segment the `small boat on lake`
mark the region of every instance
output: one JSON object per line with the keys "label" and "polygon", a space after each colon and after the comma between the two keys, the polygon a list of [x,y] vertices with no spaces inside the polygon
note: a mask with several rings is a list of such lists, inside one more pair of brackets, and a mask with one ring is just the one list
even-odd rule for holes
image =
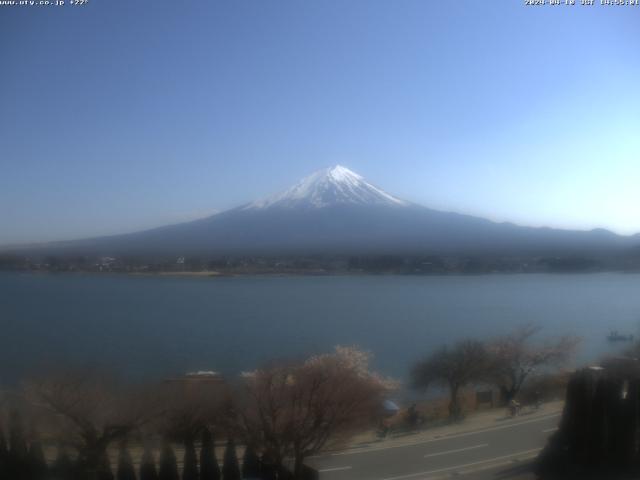
{"label": "small boat on lake", "polygon": [[633,341],[634,337],[632,334],[627,334],[627,335],[619,333],[617,330],[612,330],[607,337],[607,339],[611,342],[629,341]]}

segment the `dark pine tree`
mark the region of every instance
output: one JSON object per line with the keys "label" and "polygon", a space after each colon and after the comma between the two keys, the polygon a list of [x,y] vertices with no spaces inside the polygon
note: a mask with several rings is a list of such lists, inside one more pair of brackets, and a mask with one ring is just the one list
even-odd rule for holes
{"label": "dark pine tree", "polygon": [[114,480],[114,476],[112,472],[110,460],[108,455],[105,451],[101,456],[97,471],[97,480]]}
{"label": "dark pine tree", "polygon": [[158,480],[158,475],[156,467],[155,460],[153,454],[149,448],[146,445],[141,459],[140,470],[140,480]]}
{"label": "dark pine tree", "polygon": [[277,468],[274,461],[266,453],[262,455],[261,464],[261,480],[277,480],[278,478],[277,472]]}
{"label": "dark pine tree", "polygon": [[183,469],[182,480],[198,480],[198,473],[197,456],[193,440],[190,438],[185,441],[185,448],[183,462]]}
{"label": "dark pine tree", "polygon": [[27,460],[29,475],[30,480],[44,480],[47,478],[48,468],[45,458],[41,442],[34,437],[34,440],[30,443]]}
{"label": "dark pine tree", "polygon": [[202,445],[200,455],[200,480],[220,480],[221,474],[217,459],[216,457],[215,448],[213,437],[209,430],[205,428],[202,435]]}
{"label": "dark pine tree", "polygon": [[6,463],[8,459],[8,448],[3,429],[2,424],[0,424],[0,479],[8,478],[7,477]]}
{"label": "dark pine tree", "polygon": [[119,451],[118,460],[117,472],[116,476],[117,480],[136,480],[135,472],[131,456],[128,450],[125,445],[122,445]]}
{"label": "dark pine tree", "polygon": [[242,479],[261,479],[261,469],[260,460],[255,450],[252,445],[247,445],[243,456],[242,471]]}
{"label": "dark pine tree", "polygon": [[64,448],[58,447],[57,457],[53,464],[51,468],[50,475],[51,480],[73,480],[74,468],[73,463]]}
{"label": "dark pine tree", "polygon": [[278,480],[294,480],[294,474],[283,466],[281,465],[276,469],[277,471],[277,476]]}
{"label": "dark pine tree", "polygon": [[161,450],[159,471],[158,480],[179,480],[179,476],[175,454],[169,442],[165,441]]}
{"label": "dark pine tree", "polygon": [[13,479],[20,480],[28,477],[28,451],[21,417],[18,412],[12,410],[9,420],[9,449],[6,463],[7,477]]}
{"label": "dark pine tree", "polygon": [[229,439],[225,449],[223,462],[222,475],[223,480],[241,480],[242,477],[236,453],[235,444],[233,439]]}

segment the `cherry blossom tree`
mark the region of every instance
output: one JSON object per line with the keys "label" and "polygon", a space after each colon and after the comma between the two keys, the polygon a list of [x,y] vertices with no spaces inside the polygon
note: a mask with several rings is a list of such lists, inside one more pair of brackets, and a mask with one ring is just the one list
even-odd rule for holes
{"label": "cherry blossom tree", "polygon": [[249,442],[260,447],[268,458],[272,459],[278,469],[282,469],[286,459],[293,459],[293,478],[301,478],[305,458],[321,451],[333,442],[343,440],[358,427],[371,422],[381,403],[381,398],[385,391],[394,386],[393,382],[369,371],[370,354],[354,347],[337,347],[334,353],[315,356],[301,363],[273,365],[244,375],[244,385],[240,398],[239,423]]}
{"label": "cherry blossom tree", "polygon": [[568,336],[563,336],[540,343],[534,343],[533,338],[541,329],[531,324],[526,324],[517,328],[509,334],[496,338],[488,343],[487,348],[490,360],[487,378],[498,386],[504,401],[508,402],[516,397],[528,377],[535,371],[561,366],[567,362],[575,352],[579,342],[579,338]]}

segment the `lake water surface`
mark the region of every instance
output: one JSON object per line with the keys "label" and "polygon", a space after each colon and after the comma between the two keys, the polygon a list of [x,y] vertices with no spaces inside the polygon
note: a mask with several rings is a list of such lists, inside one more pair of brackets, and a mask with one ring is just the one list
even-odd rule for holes
{"label": "lake water surface", "polygon": [[185,278],[66,274],[24,274],[4,273],[0,275],[0,382],[12,382],[32,369],[53,362],[91,362],[109,365],[132,375],[162,376],[194,369],[218,370],[230,374],[252,368],[267,360],[292,357],[330,350],[335,344],[356,344],[375,353],[374,367],[388,374],[404,378],[412,362],[444,343],[467,337],[483,338],[508,331],[517,325],[532,322],[543,327],[542,335],[574,334],[584,337],[578,361],[587,361],[615,349],[605,339],[610,329],[638,335],[640,324],[640,275],[622,274],[560,275],[400,276]]}

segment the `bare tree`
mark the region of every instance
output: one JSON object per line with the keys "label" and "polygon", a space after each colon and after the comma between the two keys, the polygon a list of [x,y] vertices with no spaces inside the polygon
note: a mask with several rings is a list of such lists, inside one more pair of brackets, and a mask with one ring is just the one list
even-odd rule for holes
{"label": "bare tree", "polygon": [[524,383],[531,373],[539,369],[562,366],[574,354],[579,341],[577,337],[564,336],[536,345],[531,343],[532,338],[540,331],[539,327],[528,324],[519,327],[510,334],[500,337],[488,343],[487,349],[490,356],[490,361],[487,378],[498,386],[504,401],[508,402],[516,397]]}
{"label": "bare tree", "polygon": [[240,399],[239,424],[246,434],[248,442],[261,447],[266,457],[271,459],[280,470],[287,459],[293,459],[293,478],[300,478],[305,458],[320,451],[331,443],[345,438],[358,426],[372,420],[374,412],[379,408],[382,393],[391,385],[380,377],[370,373],[367,367],[369,355],[355,348],[338,347],[335,353],[313,357],[303,363],[271,366],[245,375],[244,391]]}
{"label": "bare tree", "polygon": [[28,382],[25,386],[25,395],[32,405],[48,411],[50,415],[50,424],[57,432],[62,441],[75,447],[78,453],[78,466],[91,478],[96,475],[104,461],[106,450],[112,442],[122,440],[158,413],[144,393],[125,388],[108,375],[96,371],[86,370],[54,375]]}
{"label": "bare tree", "polygon": [[453,421],[462,417],[458,396],[460,389],[475,381],[482,380],[487,368],[487,352],[484,345],[480,341],[466,340],[458,343],[451,347],[443,347],[415,365],[412,370],[412,379],[415,387],[425,389],[433,385],[443,386],[449,389],[450,396],[449,407],[449,416]]}
{"label": "bare tree", "polygon": [[153,429],[169,439],[186,443],[193,443],[202,433],[205,428],[219,425],[225,423],[224,418],[230,406],[231,394],[228,385],[220,381],[213,380],[207,377],[188,376],[164,383],[156,389],[156,399],[161,408],[162,414],[153,425]]}

